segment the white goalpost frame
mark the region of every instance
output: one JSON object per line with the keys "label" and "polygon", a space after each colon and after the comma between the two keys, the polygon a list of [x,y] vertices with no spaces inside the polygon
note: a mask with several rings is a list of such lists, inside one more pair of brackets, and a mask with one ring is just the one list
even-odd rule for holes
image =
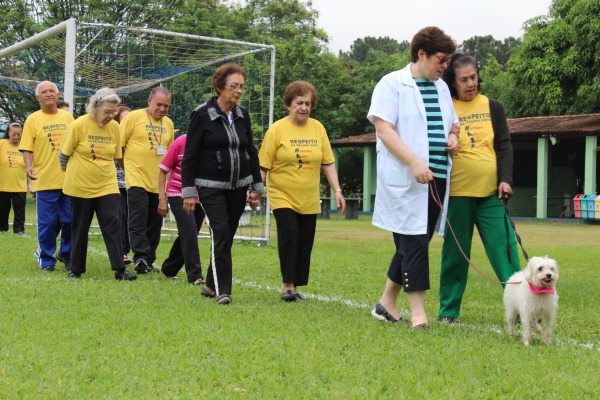
{"label": "white goalpost frame", "polygon": [[[63,97],[65,101],[69,103],[69,111],[73,112],[75,96],[76,52],[77,51],[76,40],[79,27],[94,27],[98,28],[107,27],[143,33],[222,43],[253,46],[260,49],[234,54],[231,58],[238,58],[250,54],[265,51],[270,51],[271,55],[270,59],[268,115],[268,127],[273,124],[275,69],[275,47],[271,45],[260,44],[242,41],[210,37],[160,30],[93,23],[83,23],[71,18],[20,42],[0,50],[0,58],[8,57],[18,51],[37,44],[44,40],[65,32],[65,57]],[[236,239],[241,240],[270,242],[270,206],[267,199],[265,214],[265,236],[261,238],[246,236],[236,235]],[[212,63],[205,63],[197,68],[209,65]],[[156,83],[161,82],[157,79]]]}

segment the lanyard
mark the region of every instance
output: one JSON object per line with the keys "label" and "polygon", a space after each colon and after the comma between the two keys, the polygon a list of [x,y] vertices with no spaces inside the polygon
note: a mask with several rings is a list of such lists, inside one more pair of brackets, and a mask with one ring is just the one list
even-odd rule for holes
{"label": "lanyard", "polygon": [[151,121],[148,111],[147,107],[146,110],[146,111],[149,123],[151,127],[154,137],[157,142],[157,146],[161,146],[162,136],[163,129],[162,124],[162,118],[160,121],[160,135],[158,139],[155,132],[154,126]]}

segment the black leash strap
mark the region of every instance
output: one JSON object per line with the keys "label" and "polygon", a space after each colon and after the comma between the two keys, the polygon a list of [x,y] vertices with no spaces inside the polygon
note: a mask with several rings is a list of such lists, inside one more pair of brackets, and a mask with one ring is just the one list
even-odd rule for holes
{"label": "black leash strap", "polygon": [[529,261],[529,257],[527,251],[524,249],[520,235],[517,232],[514,221],[510,217],[508,207],[508,199],[504,198],[502,201],[504,206],[505,212],[505,227],[507,239],[507,252],[509,263],[512,263],[511,257],[511,253],[509,237],[509,232],[508,223],[510,222],[511,225],[515,234],[515,236],[520,247],[521,247],[522,253],[526,261]]}

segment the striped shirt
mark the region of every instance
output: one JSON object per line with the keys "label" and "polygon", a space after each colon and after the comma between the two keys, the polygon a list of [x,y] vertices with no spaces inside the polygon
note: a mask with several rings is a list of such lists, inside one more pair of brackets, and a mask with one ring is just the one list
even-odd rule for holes
{"label": "striped shirt", "polygon": [[446,151],[447,141],[445,135],[442,114],[439,102],[439,95],[433,81],[427,79],[415,78],[415,81],[420,91],[424,103],[426,114],[429,145],[429,166],[435,177],[446,179],[447,175],[448,156]]}

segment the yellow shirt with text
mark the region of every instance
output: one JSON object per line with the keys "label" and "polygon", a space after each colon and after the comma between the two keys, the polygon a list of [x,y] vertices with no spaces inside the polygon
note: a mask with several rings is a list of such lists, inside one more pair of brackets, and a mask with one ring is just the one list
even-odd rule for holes
{"label": "yellow shirt with text", "polygon": [[267,177],[267,194],[272,209],[285,208],[290,208],[301,214],[317,214],[321,212],[320,201],[320,174],[322,165],[331,164],[335,162],[328,137],[325,129],[319,121],[309,118],[305,126],[299,127],[291,123],[287,117],[274,123],[269,129],[266,134],[259,153],[260,166],[269,170]]}
{"label": "yellow shirt with text", "polygon": [[112,194],[119,194],[119,189],[117,183],[116,170],[114,159],[121,158],[122,151],[120,145],[120,137],[119,124],[113,120],[101,128],[89,114],[80,117],[71,124],[63,143],[62,153],[70,157],[65,174],[63,192],[68,195],[81,198],[94,198]]}
{"label": "yellow shirt with text", "polygon": [[2,139],[0,142],[0,192],[27,192],[27,180],[25,166],[23,156],[18,146],[13,146],[8,139]]}
{"label": "yellow shirt with text", "polygon": [[[159,193],[158,186],[158,178],[159,166],[168,148],[174,139],[174,125],[171,119],[165,116],[160,120],[156,120],[148,114],[146,108],[130,112],[121,123],[121,145],[125,150],[123,158],[126,184],[126,188],[135,187],[140,187],[151,193]],[[160,145],[164,153],[159,154]]]}
{"label": "yellow shirt with text", "polygon": [[453,164],[451,176],[450,196],[487,197],[497,192],[497,160],[494,148],[494,135],[490,112],[489,99],[482,95],[478,95],[475,99],[469,102],[465,102],[453,99],[454,106],[461,125],[461,130],[459,138],[459,152],[453,156]]}
{"label": "yellow shirt with text", "polygon": [[33,153],[33,166],[38,179],[32,181],[32,192],[43,190],[57,190],[63,188],[63,181],[64,175],[61,170],[58,154],[59,154],[64,136],[70,123],[74,121],[71,114],[64,110],[58,109],[56,114],[49,114],[39,110],[30,115],[24,123],[21,142],[19,148],[22,151],[29,151]]}

